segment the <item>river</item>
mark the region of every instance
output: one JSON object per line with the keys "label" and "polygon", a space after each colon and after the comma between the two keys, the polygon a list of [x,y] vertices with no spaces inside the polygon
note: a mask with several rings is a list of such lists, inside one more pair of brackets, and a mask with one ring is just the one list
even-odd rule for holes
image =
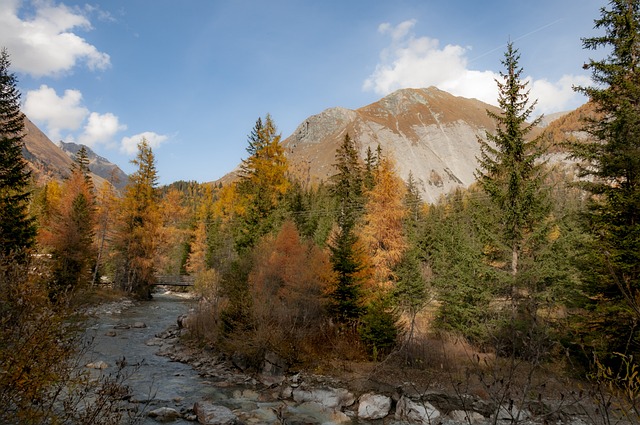
{"label": "river", "polygon": [[[218,399],[226,397],[219,388],[210,385],[189,365],[172,361],[167,357],[157,355],[158,345],[148,345],[147,341],[153,341],[155,336],[175,324],[177,317],[188,312],[194,303],[191,299],[176,294],[166,293],[156,293],[151,301],[139,302],[132,306],[120,303],[108,308],[98,309],[90,323],[88,336],[94,340],[87,355],[87,363],[101,361],[106,362],[108,366],[102,373],[115,373],[118,364],[123,358],[126,363],[124,372],[130,375],[125,382],[131,389],[132,399],[139,408],[143,408],[148,400],[147,411],[160,407],[169,407],[178,410],[191,408],[196,401],[203,399]],[[141,423],[146,424],[158,423],[145,415]],[[179,418],[173,424],[190,424],[194,423]],[[134,327],[138,323],[144,323],[147,327]]]}

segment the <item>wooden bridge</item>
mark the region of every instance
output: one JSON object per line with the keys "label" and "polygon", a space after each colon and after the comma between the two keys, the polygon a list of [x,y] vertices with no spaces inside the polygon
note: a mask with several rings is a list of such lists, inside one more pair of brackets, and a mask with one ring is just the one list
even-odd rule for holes
{"label": "wooden bridge", "polygon": [[194,286],[195,276],[185,275],[156,275],[156,283],[152,286],[180,286],[184,287],[189,286]]}

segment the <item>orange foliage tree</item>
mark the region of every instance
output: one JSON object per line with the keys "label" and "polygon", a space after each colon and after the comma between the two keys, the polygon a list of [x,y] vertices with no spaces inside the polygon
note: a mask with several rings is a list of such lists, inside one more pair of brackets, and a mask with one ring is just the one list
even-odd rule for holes
{"label": "orange foliage tree", "polygon": [[[317,336],[318,329],[326,318],[324,296],[328,283],[334,278],[328,254],[312,243],[302,240],[293,222],[286,221],[276,236],[266,236],[255,250],[254,266],[249,276],[249,286],[253,301],[253,313],[256,326],[271,329],[270,336],[279,335],[276,341],[266,341],[272,349],[289,345],[293,342]],[[279,344],[286,340],[289,344]]]}
{"label": "orange foliage tree", "polygon": [[75,288],[82,283],[88,283],[90,279],[90,270],[95,254],[93,241],[95,217],[95,199],[87,176],[79,169],[75,169],[68,180],[64,182],[61,197],[57,206],[51,213],[48,225],[42,230],[41,241],[44,245],[50,247],[53,258],[53,277],[51,295],[56,299],[61,293]]}
{"label": "orange foliage tree", "polygon": [[407,247],[407,243],[404,234],[404,220],[407,213],[407,209],[403,202],[406,187],[402,180],[395,174],[393,161],[386,156],[380,159],[374,174],[373,188],[367,194],[367,200],[365,206],[364,225],[361,232],[361,236],[371,257],[371,262],[375,281],[383,287],[389,288],[395,279],[393,272],[394,267],[399,263]]}

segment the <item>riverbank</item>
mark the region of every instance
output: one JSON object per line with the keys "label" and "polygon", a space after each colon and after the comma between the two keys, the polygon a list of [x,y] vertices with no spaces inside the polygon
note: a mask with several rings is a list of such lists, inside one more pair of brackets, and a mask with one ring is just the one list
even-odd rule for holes
{"label": "riverbank", "polygon": [[[526,387],[515,388],[516,379],[522,384],[521,377],[512,377],[514,388],[500,387],[496,379],[494,389],[470,380],[475,377],[470,374],[467,381],[455,371],[435,368],[411,369],[388,359],[384,362],[328,362],[312,371],[292,369],[273,353],[266,353],[260,371],[249,371],[238,356],[226,356],[212,348],[205,348],[189,342],[187,315],[195,303],[183,294],[156,294],[152,301],[134,302],[126,299],[102,304],[87,312],[93,320],[90,330],[95,343],[89,364],[105,366],[94,373],[115,373],[122,364],[130,389],[125,408],[148,424],[166,421],[177,424],[200,423],[229,423],[260,424],[277,423],[414,424],[482,424],[507,422],[552,423],[591,423],[583,405],[575,398],[543,397],[521,404],[517,397]],[[487,378],[492,371],[486,368]]]}

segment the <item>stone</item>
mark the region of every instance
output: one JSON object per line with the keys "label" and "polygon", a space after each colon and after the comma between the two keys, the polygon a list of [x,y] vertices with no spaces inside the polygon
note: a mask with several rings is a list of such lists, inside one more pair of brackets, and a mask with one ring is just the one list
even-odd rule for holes
{"label": "stone", "polygon": [[117,335],[117,333],[115,331],[111,330],[110,330],[105,333],[105,336],[112,337],[118,336]]}
{"label": "stone", "polygon": [[457,410],[449,412],[448,416],[454,421],[456,422],[470,424],[477,424],[482,422],[485,418],[483,415],[477,412],[473,411]]}
{"label": "stone", "polygon": [[310,402],[316,402],[326,407],[339,410],[343,407],[351,406],[355,401],[355,397],[352,393],[345,389],[340,388],[336,389],[332,388],[314,388],[308,389],[300,387],[293,389],[293,398],[297,403]]}
{"label": "stone", "polygon": [[86,365],[87,368],[93,369],[97,369],[102,370],[107,368],[110,366],[105,362],[100,360],[100,361],[93,362]]}
{"label": "stone", "polygon": [[123,330],[130,329],[131,327],[130,325],[122,323],[121,323],[114,325],[114,329],[119,329]]}
{"label": "stone", "polygon": [[206,401],[199,401],[194,404],[193,409],[197,417],[198,423],[205,425],[233,425],[238,422],[238,418],[229,408]]}
{"label": "stone", "polygon": [[135,322],[132,326],[132,328],[140,329],[145,328],[148,326],[143,322]]}
{"label": "stone", "polygon": [[148,416],[152,418],[158,422],[171,422],[177,419],[181,418],[181,414],[173,408],[165,407],[160,407],[162,408],[155,409],[149,412]]}
{"label": "stone", "polygon": [[391,408],[392,402],[391,398],[387,396],[368,393],[362,395],[359,400],[358,413],[358,417],[365,419],[380,419],[385,417],[388,415]]}
{"label": "stone", "polygon": [[405,396],[402,396],[396,406],[396,411],[395,415],[397,420],[404,420],[415,424],[424,425],[431,425],[436,418],[440,417],[440,412],[432,405],[426,401],[417,402]]}
{"label": "stone", "polygon": [[508,406],[502,405],[498,410],[496,414],[496,421],[507,421],[515,423],[528,419],[532,415],[525,409],[520,409],[513,405]]}
{"label": "stone", "polygon": [[305,402],[295,406],[288,406],[286,410],[281,411],[281,415],[285,418],[284,423],[291,424],[339,424],[351,422],[351,419],[343,412],[328,407],[316,402]]}

